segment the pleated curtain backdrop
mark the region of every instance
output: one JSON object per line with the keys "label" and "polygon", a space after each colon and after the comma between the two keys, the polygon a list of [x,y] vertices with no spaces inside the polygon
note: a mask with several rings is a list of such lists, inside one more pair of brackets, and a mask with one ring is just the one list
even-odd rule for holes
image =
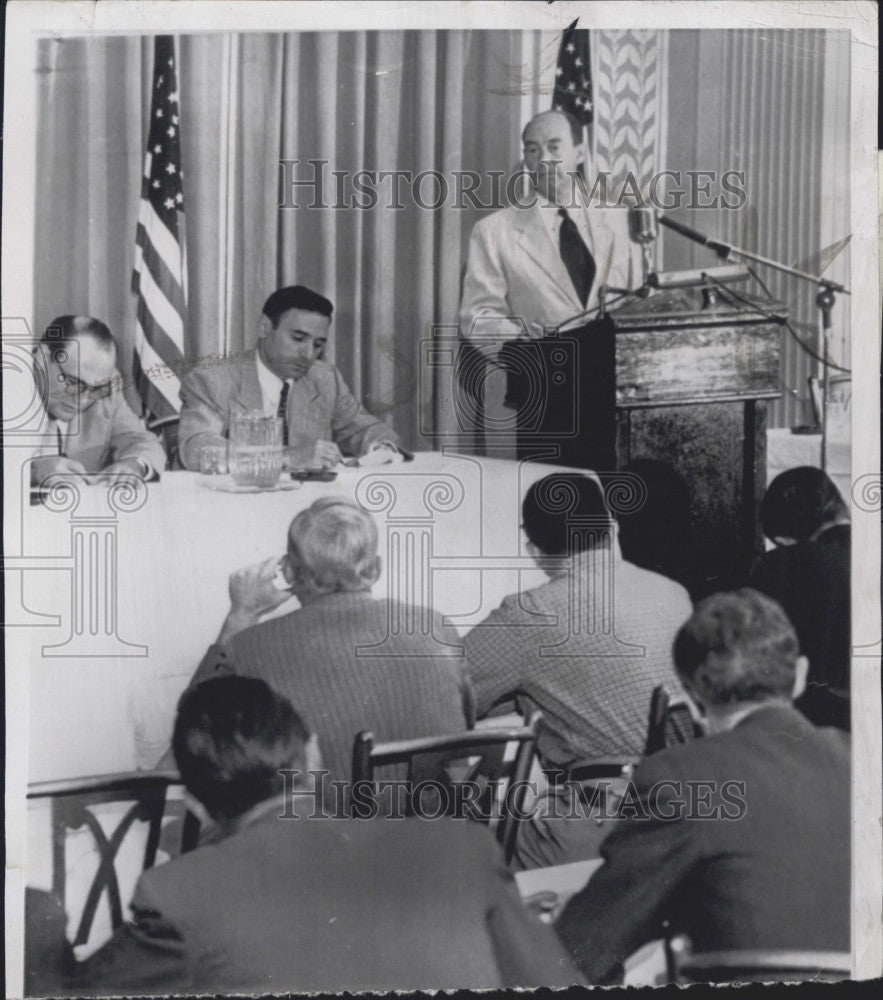
{"label": "pleated curtain backdrop", "polygon": [[[682,172],[686,189],[686,171],[742,171],[745,202],[735,210],[713,207],[677,211],[672,214],[694,228],[731,244],[849,285],[849,36],[847,32],[812,30],[784,31],[766,30],[674,31],[670,33],[668,168]],[[811,422],[807,376],[820,373],[820,365],[787,334],[782,334],[781,397],[770,405],[769,425],[786,426]],[[759,265],[756,270],[773,294],[789,305],[792,321],[811,350],[819,351],[819,313],[815,305],[817,287]],[[667,268],[706,266],[718,262],[708,250],[666,233],[664,261]],[[840,296],[832,317],[830,356],[837,364],[849,367],[849,297]]]}
{"label": "pleated curtain backdrop", "polygon": [[[485,178],[477,195],[488,204],[488,172],[517,169],[522,122],[549,103],[558,35],[548,32],[383,32],[188,35],[177,38],[189,276],[188,356],[252,347],[262,301],[279,284],[304,283],[324,292],[335,302],[334,340],[329,352],[358,396],[416,448],[457,440],[449,367],[424,365],[420,344],[432,335],[433,324],[454,326],[470,230],[482,212],[456,197],[454,171],[475,170]],[[594,32],[596,92],[596,136],[621,145],[635,131],[641,178],[651,168],[691,171],[744,170],[747,199],[742,209],[681,210],[675,214],[693,227],[775,258],[848,282],[849,189],[849,39],[844,32],[749,31]],[[61,312],[87,312],[106,320],[122,342],[122,368],[129,370],[134,332],[134,303],[129,288],[149,101],[152,39],[112,38],[44,40],[38,45],[38,156],[34,324],[38,330]],[[393,181],[378,182],[378,207],[312,209],[313,190],[282,191],[282,161],[300,161],[288,176],[308,180],[320,159],[325,202],[353,201],[352,175],[358,170],[442,171],[451,190],[439,209],[421,209],[403,181],[400,208],[389,208]],[[787,336],[783,339],[782,400],[771,407],[772,426],[807,421],[806,377],[819,367]],[[818,347],[815,288],[763,271],[772,291],[788,303],[808,342]],[[706,251],[666,233],[661,261],[667,269],[713,263]],[[849,366],[848,298],[836,306],[831,348],[834,361]],[[435,182],[425,178],[420,194],[429,203],[437,197]],[[618,162],[619,145],[594,150]]]}
{"label": "pleated curtain backdrop", "polygon": [[[419,430],[457,430],[451,405],[450,368],[421,366],[421,341],[432,336],[433,324],[456,324],[465,254],[477,209],[457,207],[455,170],[507,169],[517,157],[521,121],[511,82],[521,62],[520,32],[418,32],[410,31],[179,36],[177,41],[189,280],[188,356],[253,347],[261,306],[268,293],[282,284],[303,283],[325,293],[335,303],[334,338],[328,353],[358,396],[415,447],[432,447],[436,438]],[[134,334],[134,302],[129,289],[149,98],[153,42],[145,37],[41,41],[38,138],[37,239],[34,322],[39,327],[61,312],[86,312],[106,320],[123,345],[121,367],[129,370]],[[282,160],[301,162],[288,176],[312,179],[310,160],[322,160],[323,200],[334,206],[339,182],[347,204],[355,199],[351,175],[360,170],[443,171],[450,191],[440,208],[420,208],[403,179],[398,208],[390,208],[392,180],[379,184],[376,208],[311,208],[313,189],[282,190]],[[425,204],[441,200],[436,182],[426,177],[419,190]]]}

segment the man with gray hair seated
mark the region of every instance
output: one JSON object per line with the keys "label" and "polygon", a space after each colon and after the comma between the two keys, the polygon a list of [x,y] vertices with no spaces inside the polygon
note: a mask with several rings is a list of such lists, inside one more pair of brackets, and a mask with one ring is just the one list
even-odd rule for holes
{"label": "man with gray hair seated", "polygon": [[[289,529],[286,554],[232,573],[229,583],[231,607],[216,641],[209,649],[193,677],[194,684],[222,672],[261,678],[298,706],[312,732],[320,733],[320,748],[329,780],[350,780],[353,740],[358,731],[369,729],[382,741],[461,731],[473,723],[471,690],[463,670],[459,635],[433,611],[408,607],[387,599],[375,600],[370,592],[381,573],[377,527],[372,517],[350,500],[325,496],[294,517]],[[261,620],[284,603],[293,595],[302,606],[284,616]],[[280,590],[275,581],[280,570],[287,586]]]}

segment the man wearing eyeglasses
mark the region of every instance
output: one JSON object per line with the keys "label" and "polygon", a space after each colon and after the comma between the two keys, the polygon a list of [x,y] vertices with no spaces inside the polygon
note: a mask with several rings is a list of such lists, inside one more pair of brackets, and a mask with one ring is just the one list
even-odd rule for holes
{"label": "man wearing eyeglasses", "polygon": [[31,462],[31,483],[38,486],[51,474],[87,478],[93,473],[132,474],[146,479],[165,466],[165,452],[159,440],[144,428],[124,398],[116,365],[117,347],[108,327],[100,321],[90,317],[65,315],[52,320],[35,349],[35,377],[45,411],[40,443]]}

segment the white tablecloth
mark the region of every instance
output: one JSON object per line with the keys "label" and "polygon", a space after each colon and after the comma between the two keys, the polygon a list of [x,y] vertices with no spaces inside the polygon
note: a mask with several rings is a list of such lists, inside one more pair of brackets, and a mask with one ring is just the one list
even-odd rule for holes
{"label": "white tablecloth", "polygon": [[[545,578],[526,556],[521,556],[520,502],[528,485],[551,470],[545,466],[424,452],[412,463],[376,470],[342,469],[334,484],[308,483],[293,492],[236,495],[208,490],[197,473],[167,473],[159,484],[149,484],[143,507],[113,511],[104,486],[84,486],[73,511],[33,506],[23,512],[21,547],[33,563],[44,558],[43,569],[22,572],[22,598],[30,612],[61,616],[31,630],[29,781],[37,781],[154,766],[168,744],[177,700],[208,645],[215,639],[228,607],[227,576],[234,569],[284,552],[287,528],[294,514],[325,493],[355,498],[374,511],[380,532],[384,571],[373,592],[434,605],[463,632],[490,612],[506,594],[539,584]],[[403,571],[407,538],[426,546],[432,572],[422,574]],[[86,576],[78,585],[73,578],[81,564],[87,564]],[[85,600],[73,607],[74,594],[86,590]],[[81,544],[84,555],[74,561],[71,550]],[[79,637],[75,636],[78,615],[82,617]]]}

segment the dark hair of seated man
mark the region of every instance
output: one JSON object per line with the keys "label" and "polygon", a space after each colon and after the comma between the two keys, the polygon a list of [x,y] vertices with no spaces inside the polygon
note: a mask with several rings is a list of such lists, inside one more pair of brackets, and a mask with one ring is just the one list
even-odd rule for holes
{"label": "dark hair of seated man", "polygon": [[262,311],[275,328],[281,316],[286,312],[292,309],[296,309],[306,312],[312,312],[330,318],[333,312],[333,304],[327,298],[305,286],[296,285],[283,287],[273,292],[265,301]]}
{"label": "dark hair of seated man", "polygon": [[75,340],[82,336],[89,336],[101,347],[108,351],[116,351],[116,345],[113,337],[107,325],[98,319],[86,316],[62,315],[52,320],[47,326],[40,341],[44,343],[67,342]]}
{"label": "dark hair of seated man", "polygon": [[767,490],[760,507],[761,519],[765,535],[772,540],[782,539],[799,542],[812,540],[823,528],[847,517],[848,512],[845,504],[833,481],[820,469],[808,465],[787,470],[774,478]]}
{"label": "dark hair of seated man", "polygon": [[614,521],[605,504],[601,489],[596,481],[588,476],[574,473],[553,473],[532,484],[527,491],[522,506],[523,527],[529,541],[544,554],[551,556],[571,555],[600,543],[608,544]]}
{"label": "dark hair of seated man", "polygon": [[262,680],[234,675],[208,679],[185,692],[179,703],[172,744],[175,759],[185,786],[202,803],[213,818],[219,821],[233,820],[262,802],[283,793],[283,780],[279,769],[307,770],[308,730],[290,702]]}

